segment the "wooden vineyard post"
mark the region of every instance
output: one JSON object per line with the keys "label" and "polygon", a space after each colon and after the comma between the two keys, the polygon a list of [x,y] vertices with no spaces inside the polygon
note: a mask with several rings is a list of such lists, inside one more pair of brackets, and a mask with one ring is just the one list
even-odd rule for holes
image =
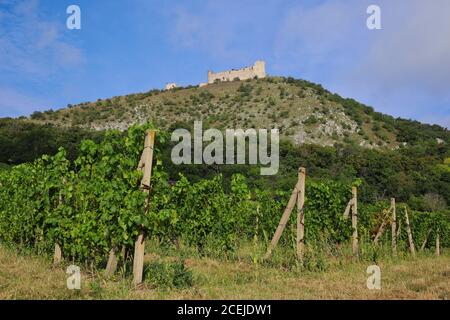
{"label": "wooden vineyard post", "polygon": [[391,198],[392,218],[391,230],[392,236],[392,252],[394,256],[397,256],[397,240],[396,233],[397,229],[396,224],[396,209],[395,198]]}
{"label": "wooden vineyard post", "polygon": [[408,213],[406,206],[405,207],[405,218],[406,228],[408,239],[411,254],[415,257],[415,248],[414,244],[411,230],[410,225]]}
{"label": "wooden vineyard post", "polygon": [[106,268],[105,273],[106,276],[108,277],[114,274],[117,268],[117,260],[115,247],[110,250],[110,252]]}
{"label": "wooden vineyard post", "polygon": [[423,251],[424,250],[427,243],[428,237],[430,236],[432,229],[429,229],[427,232],[427,233],[423,242],[420,248],[420,251]]}
{"label": "wooden vineyard post", "polygon": [[[111,276],[116,272],[118,263],[117,250],[116,248],[112,248],[110,251],[105,272],[105,276],[109,277]],[[121,260],[125,261],[124,257],[125,255],[125,246],[121,246],[123,247],[119,253],[120,255],[123,259]]]}
{"label": "wooden vineyard post", "polygon": [[301,167],[298,174],[298,181],[299,187],[297,199],[297,256],[300,261],[303,261],[304,249],[304,210],[305,194],[305,190],[306,168]]}
{"label": "wooden vineyard post", "polygon": [[435,252],[436,256],[440,256],[440,236],[438,232],[436,235],[436,245]]}
{"label": "wooden vineyard post", "polygon": [[[55,242],[54,255],[53,259],[53,263],[54,265],[58,265],[61,263],[62,259],[62,250],[60,244],[57,242]],[[59,197],[58,202],[60,207],[63,203],[63,197],[60,189],[59,193]],[[65,185],[66,183],[66,181],[64,177],[62,180],[62,184]]]}
{"label": "wooden vineyard post", "polygon": [[347,219],[349,215],[351,209],[353,205],[353,199],[354,198],[350,199],[347,205],[343,215],[344,219]]}
{"label": "wooden vineyard post", "polygon": [[143,273],[144,260],[145,250],[144,251],[145,245],[145,235],[142,229],[140,232],[137,239],[135,243],[135,246],[133,262],[133,282],[136,287],[142,283]]}
{"label": "wooden vineyard post", "polygon": [[56,265],[60,264],[62,259],[62,251],[60,245],[57,243],[55,243],[55,247],[53,260],[53,264]]}
{"label": "wooden vineyard post", "polygon": [[375,237],[373,241],[375,245],[377,245],[379,239],[383,233],[388,219],[388,216],[391,210],[391,208],[390,207],[388,211],[384,210],[383,219],[382,223],[379,228]]}
{"label": "wooden vineyard post", "polygon": [[357,189],[356,187],[352,187],[352,227],[353,231],[352,238],[352,247],[353,255],[357,257],[359,256],[358,232],[357,225],[357,217],[358,213],[357,208]]}
{"label": "wooden vineyard post", "polygon": [[400,238],[401,230],[401,224],[402,220],[400,219],[396,220],[398,221],[397,231],[396,236],[398,240]]}
{"label": "wooden vineyard post", "polygon": [[[269,259],[272,253],[272,252],[277,245],[280,238],[284,230],[291,213],[293,209],[296,204],[298,196],[300,189],[300,180],[299,179],[293,191],[290,198],[287,206],[281,218],[272,240],[263,259]],[[300,172],[303,168],[299,168],[299,177],[300,179]]]}
{"label": "wooden vineyard post", "polygon": [[276,246],[283,232],[290,215],[296,203],[297,196],[298,192],[298,183],[291,195],[290,199],[286,208],[282,216],[273,238],[266,253],[265,258],[266,259],[268,259],[271,255],[273,250]]}
{"label": "wooden vineyard post", "polygon": [[[149,198],[151,175],[152,171],[153,153],[155,138],[156,130],[148,130],[146,134],[144,149],[138,169],[143,170],[144,174],[141,183],[141,188],[147,196],[145,202],[145,212],[149,211]],[[136,287],[142,283],[144,263],[144,259],[145,237],[145,233],[143,227],[141,229],[135,243],[134,257],[133,262],[133,282]]]}

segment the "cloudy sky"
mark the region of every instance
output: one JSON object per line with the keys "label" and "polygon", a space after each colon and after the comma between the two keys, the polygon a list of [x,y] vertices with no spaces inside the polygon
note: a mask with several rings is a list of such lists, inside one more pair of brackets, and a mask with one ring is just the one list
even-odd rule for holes
{"label": "cloudy sky", "polygon": [[[267,0],[162,1],[150,0],[69,0],[0,0],[0,117],[27,115],[36,110],[58,109],[67,105],[162,87],[167,82],[175,82],[181,85],[195,84],[205,81],[208,68],[216,71],[250,65],[257,59],[265,59],[268,73],[305,79],[322,84],[326,88],[343,96],[354,98],[384,113],[450,127],[450,0]],[[382,30],[370,30],[366,27],[367,7],[373,3],[381,8]],[[81,30],[66,29],[67,6],[77,4],[81,9]]]}

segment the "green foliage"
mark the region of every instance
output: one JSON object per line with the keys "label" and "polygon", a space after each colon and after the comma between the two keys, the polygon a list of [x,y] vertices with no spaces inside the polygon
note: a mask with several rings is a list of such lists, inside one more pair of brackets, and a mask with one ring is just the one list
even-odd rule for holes
{"label": "green foliage", "polygon": [[[232,168],[235,172],[227,178],[217,173],[209,178],[203,173],[197,172],[203,178],[193,182],[182,174],[169,184],[169,177],[161,165],[166,136],[163,132],[158,133],[152,177],[151,201],[148,212],[144,211],[145,195],[139,188],[142,175],[136,168],[142,151],[145,130],[152,126],[132,126],[125,134],[115,131],[107,131],[100,142],[85,140],[81,143],[76,160],[70,161],[65,150],[61,147],[54,156],[43,156],[31,163],[18,165],[8,170],[0,170],[0,241],[14,243],[43,252],[51,252],[56,241],[60,244],[66,258],[81,261],[102,262],[111,248],[125,247],[131,249],[141,227],[151,237],[170,242],[179,240],[199,249],[200,253],[231,253],[242,240],[260,239],[267,243],[274,233],[296,181],[296,172],[291,171],[298,166],[298,158],[309,163],[308,172],[323,179],[309,178],[306,185],[305,210],[306,229],[305,242],[311,245],[322,243],[333,245],[348,242],[352,232],[350,222],[344,219],[342,214],[350,197],[351,186],[359,186],[362,195],[360,199],[359,228],[362,236],[371,239],[383,218],[382,211],[389,206],[386,202],[366,201],[375,184],[387,189],[386,181],[394,181],[389,192],[409,195],[407,176],[399,175],[398,153],[381,154],[366,150],[364,157],[353,149],[328,148],[297,150],[285,146],[281,151],[285,164],[279,177],[271,177],[271,188],[245,177],[258,176],[257,166],[247,171],[238,166]],[[432,229],[429,246],[439,231],[442,245],[449,246],[449,222],[445,212],[443,197],[435,194],[424,197],[423,203],[440,210],[430,214],[411,211],[413,234],[419,243],[425,238],[428,230]],[[289,247],[295,242],[296,215],[294,213],[281,240],[282,244]],[[351,161],[334,173],[340,182],[330,181],[330,170],[336,170],[331,164],[339,163],[340,159]],[[320,257],[314,257],[313,268],[321,270],[326,267]],[[414,166],[414,161],[405,156],[403,166]],[[370,157],[381,157],[376,162]],[[439,174],[448,174],[443,169]],[[183,270],[174,268],[183,275]],[[374,167],[373,163],[383,164]],[[404,189],[392,189],[399,186]]]}
{"label": "green foliage", "polygon": [[426,248],[434,247],[437,234],[439,234],[441,246],[446,247],[450,246],[450,216],[445,214],[441,212],[432,213],[428,212],[421,212],[413,211],[410,215],[411,227],[413,236],[417,247],[420,247],[427,238]]}
{"label": "green foliage", "polygon": [[174,262],[170,263],[162,261],[153,261],[145,266],[145,282],[146,282],[157,288],[168,289],[174,288],[181,289],[188,288],[193,285],[193,277],[192,272],[185,265],[184,261]]}
{"label": "green foliage", "polygon": [[318,121],[318,119],[313,115],[311,115],[311,116],[307,118],[307,119],[303,121],[303,124],[308,125],[312,125],[317,123]]}
{"label": "green foliage", "polygon": [[59,147],[64,147],[67,153],[68,159],[73,160],[78,156],[78,146],[83,139],[92,139],[98,142],[103,133],[77,128],[60,128],[49,124],[43,125],[20,120],[8,119],[0,119],[0,162],[14,164],[18,164],[26,162],[31,162],[45,154],[49,155],[57,153]]}
{"label": "green foliage", "polygon": [[308,228],[304,229],[306,230],[305,239],[312,241],[326,240],[335,243],[340,243],[348,240],[351,234],[351,227],[348,222],[343,217],[343,213],[348,201],[351,197],[351,187],[347,185],[333,182],[326,182],[316,183],[312,182],[307,185],[305,205],[305,220],[308,220]]}
{"label": "green foliage", "polygon": [[[108,132],[102,142],[98,144],[91,140],[86,140],[81,144],[79,156],[72,165],[66,158],[66,152],[62,147],[55,156],[45,156],[29,164],[18,165],[6,173],[0,172],[0,238],[7,242],[13,242],[43,250],[50,250],[56,241],[61,245],[65,255],[76,260],[101,259],[109,249],[120,245],[132,246],[140,225],[149,226],[149,217],[143,215],[144,195],[139,189],[139,185],[141,173],[136,169],[142,149],[145,127],[131,127],[126,137],[116,131]],[[155,180],[160,177],[157,165],[155,171]]]}
{"label": "green foliage", "polygon": [[237,91],[241,94],[241,97],[246,97],[250,95],[253,89],[253,86],[250,84],[246,84],[242,83],[239,87]]}

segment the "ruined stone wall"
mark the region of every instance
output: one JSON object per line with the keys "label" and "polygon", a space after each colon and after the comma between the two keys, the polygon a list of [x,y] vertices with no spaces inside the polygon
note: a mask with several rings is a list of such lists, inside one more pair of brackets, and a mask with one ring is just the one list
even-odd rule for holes
{"label": "ruined stone wall", "polygon": [[167,83],[165,87],[165,90],[168,90],[173,89],[177,87],[176,83]]}
{"label": "ruined stone wall", "polygon": [[255,77],[262,78],[266,77],[265,70],[265,61],[256,61],[254,65],[250,67],[247,67],[235,70],[230,70],[222,72],[215,73],[211,71],[208,71],[208,83],[210,84],[216,81],[232,81],[238,78],[241,80],[251,79]]}

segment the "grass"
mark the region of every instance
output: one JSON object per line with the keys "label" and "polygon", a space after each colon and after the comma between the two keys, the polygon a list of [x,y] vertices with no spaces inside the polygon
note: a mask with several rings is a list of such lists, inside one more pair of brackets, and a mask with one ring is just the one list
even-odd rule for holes
{"label": "grass", "polygon": [[0,246],[0,299],[415,299],[450,299],[450,256],[446,250],[439,258],[429,253],[422,253],[415,258],[405,256],[397,259],[389,258],[378,261],[381,271],[381,290],[369,290],[366,286],[367,277],[366,268],[374,262],[367,261],[355,261],[348,257],[338,258],[326,257],[326,269],[313,271],[293,267],[287,268],[279,261],[272,264],[262,264],[248,255],[245,248],[236,257],[225,259],[218,259],[203,257],[182,249],[176,253],[174,249],[167,250],[151,245],[146,256],[147,265],[164,265],[164,261],[173,262],[190,255],[184,262],[194,285],[177,289],[173,287],[156,287],[150,282],[146,282],[142,288],[137,290],[133,289],[130,276],[125,277],[119,273],[114,279],[105,279],[102,272],[82,269],[81,290],[68,290],[66,286],[67,276],[64,269],[68,266],[53,267],[49,258],[28,253],[18,253],[16,249]]}

